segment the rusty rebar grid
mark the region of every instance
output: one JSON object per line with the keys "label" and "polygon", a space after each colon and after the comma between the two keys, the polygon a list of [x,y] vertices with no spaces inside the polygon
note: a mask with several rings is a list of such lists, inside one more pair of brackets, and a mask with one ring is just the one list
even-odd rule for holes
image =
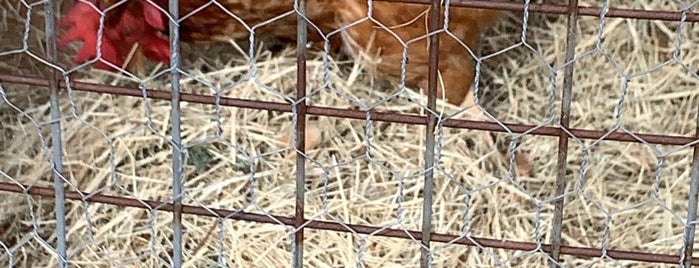
{"label": "rusty rebar grid", "polygon": [[[605,130],[592,130],[571,128],[565,129],[556,127],[509,123],[505,122],[501,124],[494,122],[458,119],[445,119],[440,123],[443,127],[459,129],[466,129],[495,132],[527,133],[527,135],[557,137],[563,132],[572,137],[585,140],[601,140],[665,145],[692,146],[699,143],[699,139],[693,136],[665,135],[615,131],[610,133]],[[288,113],[292,112],[291,104],[287,103],[263,101],[224,97],[220,97],[218,103],[222,106],[263,110]],[[143,97],[144,93],[141,89],[137,88],[115,86],[91,83],[75,82],[70,81],[71,89],[77,91],[111,94],[120,96]],[[391,112],[369,111],[372,120],[376,121],[417,125],[427,125],[427,116]],[[362,120],[366,120],[367,111],[319,106],[307,106],[306,113],[310,115],[324,116]],[[48,87],[48,81],[43,78],[0,74],[0,82],[12,83],[44,87]],[[216,96],[199,94],[181,93],[180,100],[191,103],[216,105]],[[145,93],[147,98],[162,100],[171,100],[170,91],[147,89]],[[65,82],[59,82],[59,88],[65,88]]]}
{"label": "rusty rebar grid", "polygon": [[[430,233],[427,209],[431,211],[426,199],[423,207],[423,232],[409,231],[409,236],[403,230],[389,229],[375,233],[380,228],[369,226],[320,221],[306,221],[303,216],[304,194],[303,186],[304,170],[304,130],[306,114],[366,120],[367,111],[314,106],[305,106],[305,45],[301,45],[305,40],[305,20],[299,17],[299,46],[296,102],[291,104],[228,98],[220,98],[220,105],[244,108],[270,110],[284,112],[293,112],[296,118],[295,131],[297,155],[296,192],[297,201],[295,217],[266,215],[215,209],[211,210],[200,206],[190,206],[151,201],[144,202],[160,210],[206,216],[221,217],[265,223],[282,224],[296,228],[294,263],[296,267],[302,267],[303,228],[307,228],[345,232],[353,231],[366,234],[373,233],[380,236],[408,239],[421,239],[423,243],[423,260],[429,253],[429,242],[448,242],[458,237],[453,235]],[[561,127],[540,127],[529,125],[504,123],[508,130],[495,122],[448,119],[442,125],[446,127],[501,132],[524,133],[534,135],[559,137],[559,152],[565,152],[569,138],[610,140],[626,142],[640,142],[669,145],[694,146],[692,186],[699,189],[696,171],[698,164],[697,137],[615,132],[605,137],[607,131],[571,129],[563,121],[566,111],[562,110]],[[631,260],[664,263],[681,263],[687,265],[699,264],[692,256],[692,243],[688,239],[694,236],[694,222],[689,220],[686,227],[692,231],[685,234],[684,251],[679,255],[672,255],[561,246],[559,232],[554,231],[552,243],[541,247],[542,251],[551,254],[554,260],[561,254],[589,257],[607,256],[620,260]],[[370,111],[372,119],[380,121],[421,125],[427,125],[427,145],[425,156],[425,190],[431,182],[430,132],[434,143],[433,135],[435,116],[430,112],[425,116]],[[529,4],[528,13],[569,14],[569,27],[572,16],[599,16],[603,9],[596,7],[577,7],[574,12],[570,9],[574,1],[570,1],[569,5]],[[604,17],[614,17],[679,21],[683,12],[625,9],[609,9]],[[534,250],[537,245],[533,243],[470,237],[469,239],[458,239],[453,243],[516,250]],[[144,94],[142,89],[83,83],[70,83],[73,90],[140,97]],[[216,96],[189,94],[179,94],[161,90],[148,90],[146,94],[149,98],[207,104],[216,104]],[[88,201],[116,205],[147,208],[140,200],[97,194],[83,200],[78,192],[65,192],[65,199]],[[525,4],[477,0],[451,0],[451,6],[521,11]],[[34,195],[57,197],[61,193],[49,188],[0,183],[0,191],[23,193]],[[65,83],[61,82],[56,86],[54,81],[41,78],[6,75],[0,74],[0,82],[18,83],[53,88],[65,88]],[[390,2],[417,3],[435,6],[436,0],[375,0]],[[428,84],[428,108],[434,109],[433,101],[436,94],[436,85]],[[436,71],[436,52],[438,45],[430,48],[430,74]],[[685,22],[699,22],[699,14],[686,13]],[[564,187],[565,170],[557,179],[558,186]],[[561,199],[556,204],[556,213],[563,214]],[[559,164],[568,157],[559,153]],[[561,220],[554,216],[554,227]],[[297,0],[301,11],[303,0]],[[422,261],[424,268],[430,261]],[[564,79],[564,92],[568,90]],[[439,40],[434,34],[431,39]],[[425,197],[432,196],[425,191]],[[696,201],[689,200],[696,207]],[[571,76],[573,71],[572,63],[570,69]]]}
{"label": "rusty rebar grid", "polygon": [[[602,249],[585,247],[561,246],[559,253],[572,256],[593,258],[604,256],[611,257],[615,259],[653,263],[661,263],[676,264],[681,259],[679,255],[660,254],[632,251],[606,249],[603,253]],[[295,217],[261,214],[238,211],[211,208],[203,206],[182,205],[182,214],[202,216],[230,220],[237,220],[271,224],[281,224],[294,227],[295,223]],[[422,239],[421,231],[378,227],[365,225],[326,221],[310,220],[305,223],[305,228],[342,232],[352,232],[401,239]],[[171,203],[86,192],[66,191],[64,197],[68,200],[99,203],[127,207],[146,209],[159,208],[154,211],[170,212],[174,211],[174,205]],[[471,236],[465,237],[441,233],[431,233],[431,242],[448,243],[469,246],[478,246],[488,248],[494,248],[510,250],[531,251],[537,248],[537,244],[532,242],[525,242],[502,239],[475,237]],[[46,187],[24,185],[12,183],[0,182],[0,191],[44,197],[52,197],[56,194],[53,189]],[[541,244],[540,251],[551,253],[551,244]],[[691,260],[691,265],[699,265],[699,260],[695,258]]]}

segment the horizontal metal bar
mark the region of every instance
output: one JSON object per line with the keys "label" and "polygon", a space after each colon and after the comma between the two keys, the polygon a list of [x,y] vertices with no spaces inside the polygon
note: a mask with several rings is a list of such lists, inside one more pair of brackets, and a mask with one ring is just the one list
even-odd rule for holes
{"label": "horizontal metal bar", "polygon": [[[645,10],[622,8],[610,8],[605,17],[627,18],[652,20],[671,21],[680,21],[683,12],[677,11]],[[450,0],[450,6],[513,11],[523,11],[525,5],[522,3],[493,1],[491,0]],[[562,15],[568,13],[568,5],[530,3],[528,12],[533,13],[556,14]],[[591,6],[580,6],[578,9],[578,15],[585,16],[595,16],[599,17],[601,13],[601,7]],[[376,0],[374,1],[391,2],[408,3],[429,5],[431,0]],[[685,22],[699,22],[699,14],[695,13],[687,12]]]}
{"label": "horizontal metal bar", "polygon": [[[604,255],[615,260],[626,260],[657,263],[679,263],[680,255],[657,254],[651,253],[606,249],[604,253],[597,248],[561,246],[560,253],[580,257],[599,257]],[[342,232],[353,232],[378,236],[405,239],[422,239],[422,233],[416,230],[390,229],[364,225],[324,221],[310,220],[304,228]],[[268,215],[220,209],[214,209],[201,206],[181,205],[182,213],[186,214],[272,224],[283,224],[289,226],[294,226],[296,218],[276,215]],[[157,201],[145,200],[95,193],[70,191],[66,191],[65,196],[68,200],[84,201],[128,207],[148,209],[157,207],[159,211],[172,212],[174,208],[174,204]],[[537,248],[536,243],[498,239],[474,237],[467,238],[455,235],[440,233],[432,233],[431,241],[435,242],[448,243],[472,246],[478,245],[484,247],[512,250],[531,251]],[[0,182],[0,191],[4,192],[25,193],[35,196],[52,197],[56,194],[52,188]],[[542,244],[541,250],[550,254],[551,244]],[[699,265],[699,259],[693,258],[692,265]]]}
{"label": "horizontal metal bar", "polygon": [[[559,127],[553,127],[547,126],[538,128],[534,125],[503,123],[456,119],[446,119],[441,122],[442,126],[450,128],[479,130],[494,132],[508,132],[507,128],[513,133],[525,133],[532,135],[558,137],[562,130],[571,134],[571,138],[586,139],[600,139],[604,136],[603,140],[627,142],[685,146],[698,140],[691,136],[666,135],[617,132],[613,132],[607,135],[607,131],[578,129],[571,128],[566,131]],[[284,112],[292,112],[291,104],[275,102],[260,101],[220,97],[220,105],[224,106]],[[141,89],[89,83],[71,82],[71,88],[78,91],[82,91],[136,97],[143,97]],[[427,125],[427,117],[413,114],[404,114],[392,112],[378,112],[373,110],[369,112],[373,121],[378,121],[418,125]],[[316,106],[307,106],[307,114],[351,119],[366,120],[366,111],[351,109],[346,109]],[[0,82],[23,84],[44,87],[48,87],[48,82],[45,78],[8,75],[0,74]],[[216,105],[216,98],[212,95],[204,95],[181,93],[181,101],[193,103]],[[147,89],[147,97],[154,99],[170,100],[170,91]],[[65,89],[65,83],[61,82],[59,86]],[[503,128],[503,124],[507,129]]]}

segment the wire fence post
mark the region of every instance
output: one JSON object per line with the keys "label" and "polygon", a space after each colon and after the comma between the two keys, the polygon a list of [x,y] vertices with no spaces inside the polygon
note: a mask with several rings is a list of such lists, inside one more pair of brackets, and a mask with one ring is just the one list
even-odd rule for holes
{"label": "wire fence post", "polygon": [[[172,165],[173,177],[172,175],[173,198],[173,236],[172,247],[173,267],[181,267],[183,262],[182,245],[183,228],[182,223],[182,198],[184,191],[183,156],[181,134],[181,118],[180,103],[181,99],[180,84],[180,76],[179,69],[180,65],[179,26],[179,5],[177,0],[169,0],[168,10],[172,19],[169,24],[169,32],[171,53],[170,58],[171,106],[171,115],[172,155],[173,153]],[[150,4],[145,2],[143,4]]]}
{"label": "wire fence post", "polygon": [[434,190],[434,168],[435,146],[435,130],[437,121],[436,110],[436,102],[438,82],[439,60],[439,35],[435,33],[440,27],[441,0],[432,0],[429,11],[428,31],[431,35],[428,40],[429,44],[428,51],[429,55],[428,88],[428,99],[426,115],[427,117],[426,136],[425,151],[425,178],[423,191],[422,224],[422,243],[420,264],[422,268],[431,267],[431,252],[430,245],[432,229],[432,210]]}
{"label": "wire fence post", "polygon": [[[680,265],[683,267],[692,267],[693,259],[694,239],[695,241],[697,218],[697,213],[699,198],[699,145],[693,145],[693,155],[690,174],[690,190],[688,196],[688,201],[687,218],[685,223],[682,249],[680,253]],[[699,111],[696,116],[697,128],[695,131],[695,137],[699,138]]]}
{"label": "wire fence post", "polygon": [[551,268],[559,267],[561,245],[562,239],[562,224],[564,209],[564,195],[567,183],[567,174],[568,148],[569,141],[567,132],[562,129],[569,129],[570,114],[572,98],[572,89],[573,83],[574,65],[576,42],[576,35],[578,15],[578,0],[569,0],[568,7],[568,13],[566,49],[564,63],[567,64],[564,70],[563,88],[561,104],[561,114],[560,123],[561,129],[559,133],[558,154],[557,166],[556,189],[554,195],[556,199],[554,206],[551,235],[550,241],[552,246],[551,255],[552,260],[549,263]]}
{"label": "wire fence post", "polygon": [[295,196],[294,239],[294,247],[292,267],[300,268],[303,267],[304,234],[305,212],[305,148],[306,108],[306,71],[307,49],[307,33],[306,10],[306,4],[305,0],[295,0],[295,7],[297,14],[297,86],[296,99],[291,111],[294,111],[293,116],[295,120],[294,131],[296,155],[296,174],[295,179],[296,191]]}
{"label": "wire fence post", "polygon": [[[58,255],[58,267],[67,267],[67,254],[65,202],[65,186],[63,176],[63,157],[61,121],[61,111],[60,111],[58,71],[54,66],[50,66],[48,84],[50,92],[50,105],[51,133],[53,153],[53,157],[52,162],[55,194],[54,198],[55,202],[54,206],[55,210],[56,224],[56,252]],[[46,52],[47,61],[51,64],[56,65],[58,59],[56,21],[57,8],[54,0],[45,1],[45,25],[47,53]]]}

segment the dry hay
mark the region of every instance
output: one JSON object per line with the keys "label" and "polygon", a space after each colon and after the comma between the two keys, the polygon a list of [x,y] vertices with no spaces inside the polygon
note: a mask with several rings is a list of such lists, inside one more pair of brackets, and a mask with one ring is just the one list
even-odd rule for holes
{"label": "dry hay", "polygon": [[[674,254],[679,253],[686,214],[691,150],[682,146],[658,146],[633,143],[570,140],[568,192],[579,182],[582,193],[567,195],[563,225],[564,244]],[[317,219],[418,230],[420,226],[424,127],[311,116],[315,147],[308,151],[307,216]],[[692,135],[696,127],[696,75],[676,64],[653,68],[672,58],[677,42],[678,23],[607,18],[602,49],[618,66],[612,64],[599,52],[577,59],[570,127],[589,129],[609,129],[615,126],[615,110],[623,88],[620,73],[643,73],[630,79],[621,112],[623,129],[634,132]],[[464,227],[464,211],[468,211],[468,233],[473,236],[534,242],[537,226],[544,242],[549,240],[557,156],[556,138],[525,136],[515,150],[531,155],[531,176],[517,176],[514,183],[507,180],[509,162],[484,141],[482,132],[444,129],[441,150],[441,171],[436,172],[435,232],[459,234]],[[198,172],[192,164],[186,165],[185,203],[233,210],[244,208],[249,212],[294,215],[294,154],[288,143],[291,126],[290,114],[243,109],[182,103],[182,139],[190,152],[206,148],[212,161]],[[165,138],[169,136],[170,105],[167,101],[76,92],[61,94],[65,174],[70,189],[148,200],[167,200],[171,195],[171,148]],[[561,65],[565,46],[565,17],[530,14],[527,42],[531,48],[520,46],[484,61],[481,106],[500,121],[538,125],[549,119],[550,71],[546,64]],[[67,202],[70,262],[83,267],[103,266],[158,267],[170,260],[171,214],[91,203]],[[294,50],[289,48],[275,54],[261,49],[256,57],[257,77],[264,86],[252,82],[230,83],[249,73],[245,51],[232,44],[194,48],[194,55],[185,56],[183,92],[209,94],[222,87],[221,96],[262,100],[285,101],[272,91],[293,95],[295,76]],[[280,226],[186,215],[183,219],[186,267],[214,266],[219,259],[234,267],[286,267],[291,259],[288,230]],[[1,122],[0,181],[51,187],[47,90],[2,82]],[[420,247],[413,241],[306,229],[305,260],[309,267],[356,267],[359,247],[365,267],[417,267]],[[43,241],[55,243],[52,199],[2,193],[1,245],[12,249],[14,265],[21,267],[56,265],[56,257]],[[334,89],[318,92],[310,98],[310,104],[342,108],[360,106],[347,99],[376,100],[390,93],[370,89],[385,83],[368,78],[361,70],[361,64],[331,59],[329,79]],[[493,256],[506,261],[505,266],[540,267],[547,260],[544,254],[473,248],[435,243],[440,248],[433,257],[436,267],[489,267],[498,264]],[[26,11],[12,1],[2,1],[0,51],[18,48],[23,31],[11,28],[21,24]],[[522,14],[515,13],[487,35],[485,53],[503,50],[518,41]],[[43,75],[47,68],[24,53],[0,57],[2,73]],[[579,22],[577,56],[595,49],[599,17],[582,17]],[[681,60],[688,67],[696,66],[699,58],[694,45],[699,30],[687,23],[682,33]],[[585,266],[661,267],[655,264],[563,257],[571,267]],[[133,81],[104,72],[81,70],[78,76],[81,81],[136,86]],[[310,90],[323,86],[323,62],[320,53],[313,53],[308,65]],[[40,11],[34,10],[29,49],[41,55],[42,25]],[[379,105],[379,109],[402,112],[420,112],[420,106],[403,97]],[[612,7],[679,9],[673,1],[636,1],[637,6],[625,6],[614,1]],[[558,122],[563,72],[557,68],[553,120]],[[169,89],[165,74],[144,84],[147,88]],[[399,186],[404,183],[401,225],[396,220]],[[493,134],[501,149],[508,148],[509,134]],[[459,109],[440,104],[440,110],[449,115]],[[0,264],[7,265],[10,256],[0,249]],[[586,152],[583,181],[578,175]],[[597,1],[582,1],[584,6]]]}

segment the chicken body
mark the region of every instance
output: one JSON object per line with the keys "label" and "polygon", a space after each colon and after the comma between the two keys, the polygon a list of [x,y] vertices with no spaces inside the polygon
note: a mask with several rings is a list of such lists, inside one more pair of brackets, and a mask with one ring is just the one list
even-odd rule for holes
{"label": "chicken body", "polygon": [[[428,6],[424,5],[387,2],[373,2],[372,20],[367,20],[368,9],[367,0],[332,1],[328,0],[306,0],[306,17],[311,25],[308,31],[308,39],[322,44],[322,36],[343,27],[341,32],[330,36],[332,51],[341,46],[354,57],[362,57],[374,66],[379,75],[388,78],[399,78],[402,70],[401,65],[404,49],[403,43],[407,42],[409,62],[406,67],[406,84],[427,88],[428,64],[429,59],[427,30]],[[180,2],[180,16],[179,31],[181,40],[185,42],[214,42],[226,39],[248,39],[252,30],[258,36],[273,35],[282,39],[295,40],[297,35],[296,17],[293,13],[294,0],[280,1],[230,0],[216,1],[192,0]],[[440,32],[440,77],[442,82],[438,90],[438,98],[443,92],[447,101],[457,105],[462,103],[472,86],[474,74],[474,60],[470,52],[476,49],[477,41],[483,30],[495,23],[499,17],[496,11],[467,8],[450,7],[449,34]],[[136,27],[131,28],[119,22],[123,14],[142,14],[144,9],[133,5],[148,5],[146,0],[131,0],[106,12],[105,28],[118,27],[126,28],[126,32],[143,39],[144,33],[133,30],[145,31],[150,28]],[[161,12],[161,18],[154,18],[145,12],[145,21],[167,20],[166,14]],[[168,0],[151,1],[166,11]],[[118,2],[115,0],[106,0],[107,6],[109,2]],[[161,48],[154,48],[155,51],[162,52]]]}
{"label": "chicken body", "polygon": [[[250,0],[218,1],[219,4],[215,4],[211,1],[197,0],[180,3],[180,16],[188,16],[181,23],[179,29],[182,41],[189,42],[213,42],[223,39],[248,39],[252,31],[256,35],[266,36],[271,35],[284,39],[296,40],[297,32],[297,17],[294,13],[294,1],[260,1]],[[323,32],[330,32],[334,24],[335,11],[330,0],[312,0],[307,2],[307,12],[306,17]],[[321,42],[322,38],[315,28],[308,31],[310,41]],[[167,7],[167,0],[159,0],[155,1],[162,7]]]}
{"label": "chicken body", "polygon": [[[378,74],[395,78],[401,77],[402,63],[404,51],[407,45],[406,84],[418,86],[426,90],[428,85],[429,47],[428,25],[429,15],[429,6],[424,5],[388,2],[373,2],[372,20],[365,20],[346,29],[342,38],[354,57],[365,57],[369,63],[373,63]],[[450,7],[448,32],[439,32],[439,70],[440,80],[437,94],[438,98],[445,97],[447,101],[453,104],[461,104],[469,92],[474,80],[474,59],[471,53],[475,53],[481,32],[496,23],[499,16],[498,11],[456,7]],[[366,0],[351,0],[344,3],[347,7],[337,14],[341,25],[347,25],[367,17],[368,7]],[[444,21],[444,12],[439,19]]]}

